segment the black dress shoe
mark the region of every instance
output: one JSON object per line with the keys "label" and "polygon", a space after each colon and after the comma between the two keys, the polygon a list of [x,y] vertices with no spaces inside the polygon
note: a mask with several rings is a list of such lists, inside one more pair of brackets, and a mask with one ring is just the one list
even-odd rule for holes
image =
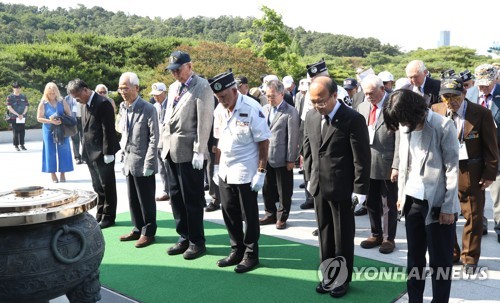
{"label": "black dress shoe", "polygon": [[314,208],[314,204],[313,202],[309,202],[307,201],[303,203],[300,206],[300,208],[305,210],[306,209],[312,209]]}
{"label": "black dress shoe", "polygon": [[304,189],[306,187],[305,183],[301,183],[299,186],[300,189]]}
{"label": "black dress shoe", "polygon": [[367,214],[367,210],[366,207],[362,206],[364,207],[362,207],[354,212],[354,215],[357,216],[362,216]]}
{"label": "black dress shoe", "polygon": [[185,240],[178,242],[167,250],[167,254],[170,255],[174,255],[183,254],[189,247],[189,242],[188,240]]}
{"label": "black dress shoe", "polygon": [[78,165],[80,165],[84,163],[81,159],[78,159],[76,163]]}
{"label": "black dress shoe", "polygon": [[324,283],[320,282],[319,283],[316,287],[316,292],[320,293],[321,294],[325,294],[329,292],[330,291],[326,290],[323,286],[323,284]]}
{"label": "black dress shoe", "polygon": [[188,260],[192,260],[198,258],[203,255],[206,251],[206,247],[203,243],[203,245],[190,244],[189,247],[183,254],[184,259]]}
{"label": "black dress shoe", "polygon": [[15,146],[16,151],[20,151],[20,148],[17,146]]}
{"label": "black dress shoe", "polygon": [[114,224],[116,224],[114,220],[109,220],[103,219],[105,220],[102,220],[99,224],[102,230],[103,229],[116,225]]}
{"label": "black dress shoe", "polygon": [[487,235],[488,234],[488,230],[487,229],[483,229],[482,234],[483,235]]}
{"label": "black dress shoe", "polygon": [[315,229],[312,233],[313,236],[318,236],[319,232],[318,229]]}
{"label": "black dress shoe", "polygon": [[204,185],[204,189],[205,191],[209,190],[209,185],[207,184]]}
{"label": "black dress shoe", "polygon": [[220,209],[220,204],[216,204],[213,202],[211,202],[206,206],[205,211],[206,212],[212,212]]}
{"label": "black dress shoe", "polygon": [[336,287],[332,290],[330,291],[330,295],[335,298],[339,298],[345,295],[347,292],[349,288],[349,282],[346,282],[340,286]]}
{"label": "black dress shoe", "polygon": [[24,145],[22,145],[20,146],[21,150],[26,151],[27,150]]}
{"label": "black dress shoe", "polygon": [[259,260],[255,258],[244,258],[234,269],[234,271],[237,273],[244,273],[252,270],[259,265]]}
{"label": "black dress shoe", "polygon": [[233,266],[238,264],[242,261],[243,257],[243,254],[239,254],[236,252],[231,252],[229,256],[225,258],[221,259],[217,261],[217,266],[222,267]]}

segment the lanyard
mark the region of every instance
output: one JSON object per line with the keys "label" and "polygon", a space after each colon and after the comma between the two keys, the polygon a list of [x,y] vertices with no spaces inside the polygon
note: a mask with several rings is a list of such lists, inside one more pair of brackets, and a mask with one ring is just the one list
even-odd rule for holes
{"label": "lanyard", "polygon": [[467,105],[467,102],[465,101],[464,100],[463,116],[462,114],[463,118],[459,117],[460,121],[462,124],[462,129],[461,138],[460,142],[463,143],[464,139],[465,125],[465,117]]}

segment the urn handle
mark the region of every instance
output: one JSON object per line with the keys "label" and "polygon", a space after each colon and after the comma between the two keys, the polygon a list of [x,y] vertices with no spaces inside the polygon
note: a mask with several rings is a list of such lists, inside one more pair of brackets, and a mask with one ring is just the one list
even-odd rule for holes
{"label": "urn handle", "polygon": [[[67,264],[71,264],[79,261],[84,255],[86,250],[87,244],[86,240],[83,233],[80,230],[63,225],[60,229],[56,231],[51,241],[51,249],[56,259],[62,263]],[[58,241],[60,236],[64,234],[68,234],[73,233],[79,237],[81,242],[81,249],[79,253],[75,257],[71,258],[67,258],[60,253],[57,246]]]}

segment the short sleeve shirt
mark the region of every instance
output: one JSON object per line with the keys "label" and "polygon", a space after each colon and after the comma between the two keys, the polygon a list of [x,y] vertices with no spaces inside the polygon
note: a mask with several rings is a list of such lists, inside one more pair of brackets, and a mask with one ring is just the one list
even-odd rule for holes
{"label": "short sleeve shirt", "polygon": [[271,137],[271,133],[261,106],[256,102],[248,97],[238,93],[238,98],[232,113],[219,104],[214,112],[214,137],[218,139],[218,147],[221,152],[221,156],[219,166],[219,176],[229,184],[241,184],[250,183],[257,170],[259,155],[258,143]]}
{"label": "short sleeve shirt", "polygon": [[[7,98],[7,106],[11,106],[18,114],[22,114],[23,113],[25,108],[29,105],[28,101],[25,95],[23,94],[18,95],[12,94],[10,94]],[[10,118],[15,120],[16,116],[14,114],[10,113]]]}

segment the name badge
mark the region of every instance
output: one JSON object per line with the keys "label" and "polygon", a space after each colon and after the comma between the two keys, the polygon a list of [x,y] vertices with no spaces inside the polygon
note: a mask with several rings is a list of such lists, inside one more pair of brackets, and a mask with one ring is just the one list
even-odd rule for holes
{"label": "name badge", "polygon": [[466,144],[462,142],[461,144],[460,142],[459,155],[459,160],[469,160],[468,155],[466,147]]}

